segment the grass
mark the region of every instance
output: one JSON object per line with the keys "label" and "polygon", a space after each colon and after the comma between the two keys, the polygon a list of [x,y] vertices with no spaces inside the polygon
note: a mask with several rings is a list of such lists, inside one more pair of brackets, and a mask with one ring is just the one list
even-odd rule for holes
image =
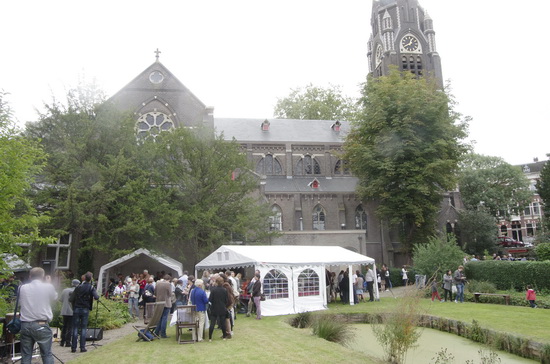
{"label": "grass", "polygon": [[[164,363],[183,362],[188,363],[199,362],[204,364],[211,363],[287,363],[337,363],[346,358],[346,362],[355,363],[376,364],[378,361],[350,348],[324,340],[313,335],[310,329],[295,329],[288,324],[288,316],[264,317],[261,321],[252,319],[239,315],[235,328],[235,335],[233,339],[225,341],[220,340],[221,333],[218,329],[214,333],[214,339],[212,343],[205,342],[188,345],[176,345],[174,328],[170,328],[168,332],[171,338],[150,343],[135,343],[137,333],[133,333],[98,349],[79,356],[69,363],[103,364],[110,363]],[[444,317],[471,323],[474,318],[481,327],[516,334],[550,345],[550,317],[547,310],[502,305],[466,303],[462,304],[432,302],[428,299],[422,299],[421,303],[427,314]],[[383,297],[380,302],[363,303],[353,306],[337,303],[329,304],[329,313],[384,312],[397,305],[397,301],[390,297]]]}
{"label": "grass", "polygon": [[309,328],[305,330],[293,328],[285,321],[289,318],[285,316],[273,317],[265,317],[261,320],[256,320],[239,315],[235,328],[235,334],[233,339],[224,341],[220,339],[221,334],[220,330],[215,330],[212,344],[207,341],[194,344],[178,345],[175,341],[175,332],[173,327],[166,331],[170,338],[149,343],[143,342],[135,343],[137,333],[129,335],[98,349],[78,356],[78,358],[70,363],[103,364],[114,363],[118,364],[129,363],[173,363],[177,362],[186,363],[217,364],[221,362],[229,364],[238,363],[300,363],[309,364],[341,362],[344,357],[348,363],[378,364],[377,361],[368,357],[364,354],[314,336]]}
{"label": "grass", "polygon": [[[528,307],[511,306],[492,304],[477,304],[473,303],[455,304],[454,302],[444,303],[436,302],[432,303],[430,299],[423,299],[421,303],[425,310],[426,314],[458,320],[468,323],[475,319],[481,327],[493,329],[499,331],[511,333],[535,340],[542,343],[550,344],[550,318],[549,311],[544,309],[532,309]],[[338,313],[353,312],[383,312],[396,305],[397,301],[390,297],[382,297],[380,303],[373,303],[361,304],[353,306],[337,304],[329,304],[330,311]]]}

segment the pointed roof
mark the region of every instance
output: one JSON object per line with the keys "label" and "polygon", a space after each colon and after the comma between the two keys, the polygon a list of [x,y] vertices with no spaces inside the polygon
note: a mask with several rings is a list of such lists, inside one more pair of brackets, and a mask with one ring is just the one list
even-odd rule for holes
{"label": "pointed roof", "polygon": [[[127,92],[138,91],[142,92],[146,89],[151,89],[161,91],[182,92],[189,95],[191,97],[204,108],[206,105],[185,86],[169,69],[160,62],[158,59],[149,66],[119,91],[113,95],[110,99],[117,99],[122,93]],[[157,84],[152,83],[150,80],[151,74],[155,71],[161,72],[164,78],[161,83]]]}

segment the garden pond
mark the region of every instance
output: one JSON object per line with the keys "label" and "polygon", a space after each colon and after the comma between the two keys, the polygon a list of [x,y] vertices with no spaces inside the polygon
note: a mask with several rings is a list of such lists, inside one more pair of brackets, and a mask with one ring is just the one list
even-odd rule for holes
{"label": "garden pond", "polygon": [[[454,364],[462,364],[469,360],[474,363],[481,363],[481,357],[478,351],[483,350],[485,356],[489,355],[490,349],[483,345],[453,334],[426,328],[420,328],[421,332],[421,336],[417,343],[418,345],[407,352],[405,364],[416,364],[421,363],[430,364],[435,362],[438,353],[445,349],[454,356]],[[361,351],[372,357],[379,358],[384,358],[384,352],[373,333],[371,324],[356,324],[352,326],[356,329],[354,333],[355,341],[352,345],[353,349]],[[513,355],[503,351],[495,351],[498,355],[501,364],[518,364],[537,363],[539,362]]]}

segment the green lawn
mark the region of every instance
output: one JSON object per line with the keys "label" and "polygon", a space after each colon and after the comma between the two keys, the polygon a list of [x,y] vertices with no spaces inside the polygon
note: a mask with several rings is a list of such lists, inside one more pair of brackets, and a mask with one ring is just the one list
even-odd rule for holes
{"label": "green lawn", "polygon": [[[535,340],[542,343],[550,343],[550,314],[549,310],[541,309],[534,309],[527,307],[510,306],[493,304],[480,304],[470,303],[456,304],[452,302],[445,303],[435,302],[432,303],[430,299],[423,299],[422,303],[425,309],[426,314],[458,320],[468,323],[475,319],[482,327],[515,334]],[[396,299],[383,297],[379,303],[363,303],[353,306],[337,304],[330,304],[329,307],[331,312],[371,312],[384,311],[396,304]]]}
{"label": "green lawn", "polygon": [[[376,359],[368,357],[364,354],[338,344],[331,343],[313,336],[310,329],[294,329],[286,323],[287,317],[266,317],[259,321],[239,315],[236,325],[234,338],[226,341],[220,339],[221,334],[219,330],[215,330],[213,343],[206,342],[182,345],[176,344],[174,328],[170,328],[168,332],[171,338],[150,343],[143,342],[135,343],[136,334],[131,334],[113,343],[79,356],[73,363],[99,364],[122,363],[170,363],[174,362],[191,363],[284,363],[337,363],[345,361],[351,363],[377,363]],[[422,303],[425,313],[471,323],[472,319],[477,320],[482,327],[513,333],[545,343],[550,343],[550,317],[547,310],[501,305],[467,303],[461,304],[432,302],[426,298]],[[350,312],[374,312],[387,310],[396,304],[396,300],[392,298],[382,298],[380,302],[363,303],[353,306],[338,304],[329,304],[329,312],[339,313]]]}
{"label": "green lawn", "polygon": [[235,328],[233,339],[224,341],[220,338],[221,334],[220,330],[215,330],[213,342],[204,341],[200,343],[178,345],[175,340],[174,328],[170,328],[167,333],[171,337],[149,343],[145,342],[136,343],[137,333],[129,335],[117,341],[82,355],[70,363],[100,364],[145,363],[213,363],[217,364],[250,363],[302,363],[306,364],[329,363],[341,363],[345,357],[348,363],[355,363],[374,364],[378,362],[370,359],[362,353],[354,351],[349,348],[314,337],[311,333],[311,329],[295,329],[286,324],[286,317],[265,317],[261,321],[239,315]]}

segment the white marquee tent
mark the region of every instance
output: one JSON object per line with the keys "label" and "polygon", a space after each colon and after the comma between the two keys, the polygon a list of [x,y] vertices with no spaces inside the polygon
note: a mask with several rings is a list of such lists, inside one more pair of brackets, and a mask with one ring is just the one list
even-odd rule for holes
{"label": "white marquee tent", "polygon": [[[266,301],[261,302],[262,315],[269,316],[288,314],[326,309],[326,290],[325,267],[334,266],[348,266],[350,272],[354,272],[353,266],[371,264],[375,263],[373,258],[336,246],[241,246],[223,245],[195,266],[195,276],[199,270],[209,270],[253,267],[260,271],[263,292],[266,296]],[[352,283],[350,278],[350,292],[353,292]]]}
{"label": "white marquee tent", "polygon": [[141,273],[144,269],[148,269],[151,274],[155,274],[156,271],[169,270],[176,272],[178,277],[182,276],[183,268],[182,263],[162,254],[150,252],[149,250],[142,248],[106,264],[101,267],[99,273],[98,292],[103,292],[102,289],[107,286],[107,281],[110,274],[113,276],[122,271],[124,275],[132,272]]}

